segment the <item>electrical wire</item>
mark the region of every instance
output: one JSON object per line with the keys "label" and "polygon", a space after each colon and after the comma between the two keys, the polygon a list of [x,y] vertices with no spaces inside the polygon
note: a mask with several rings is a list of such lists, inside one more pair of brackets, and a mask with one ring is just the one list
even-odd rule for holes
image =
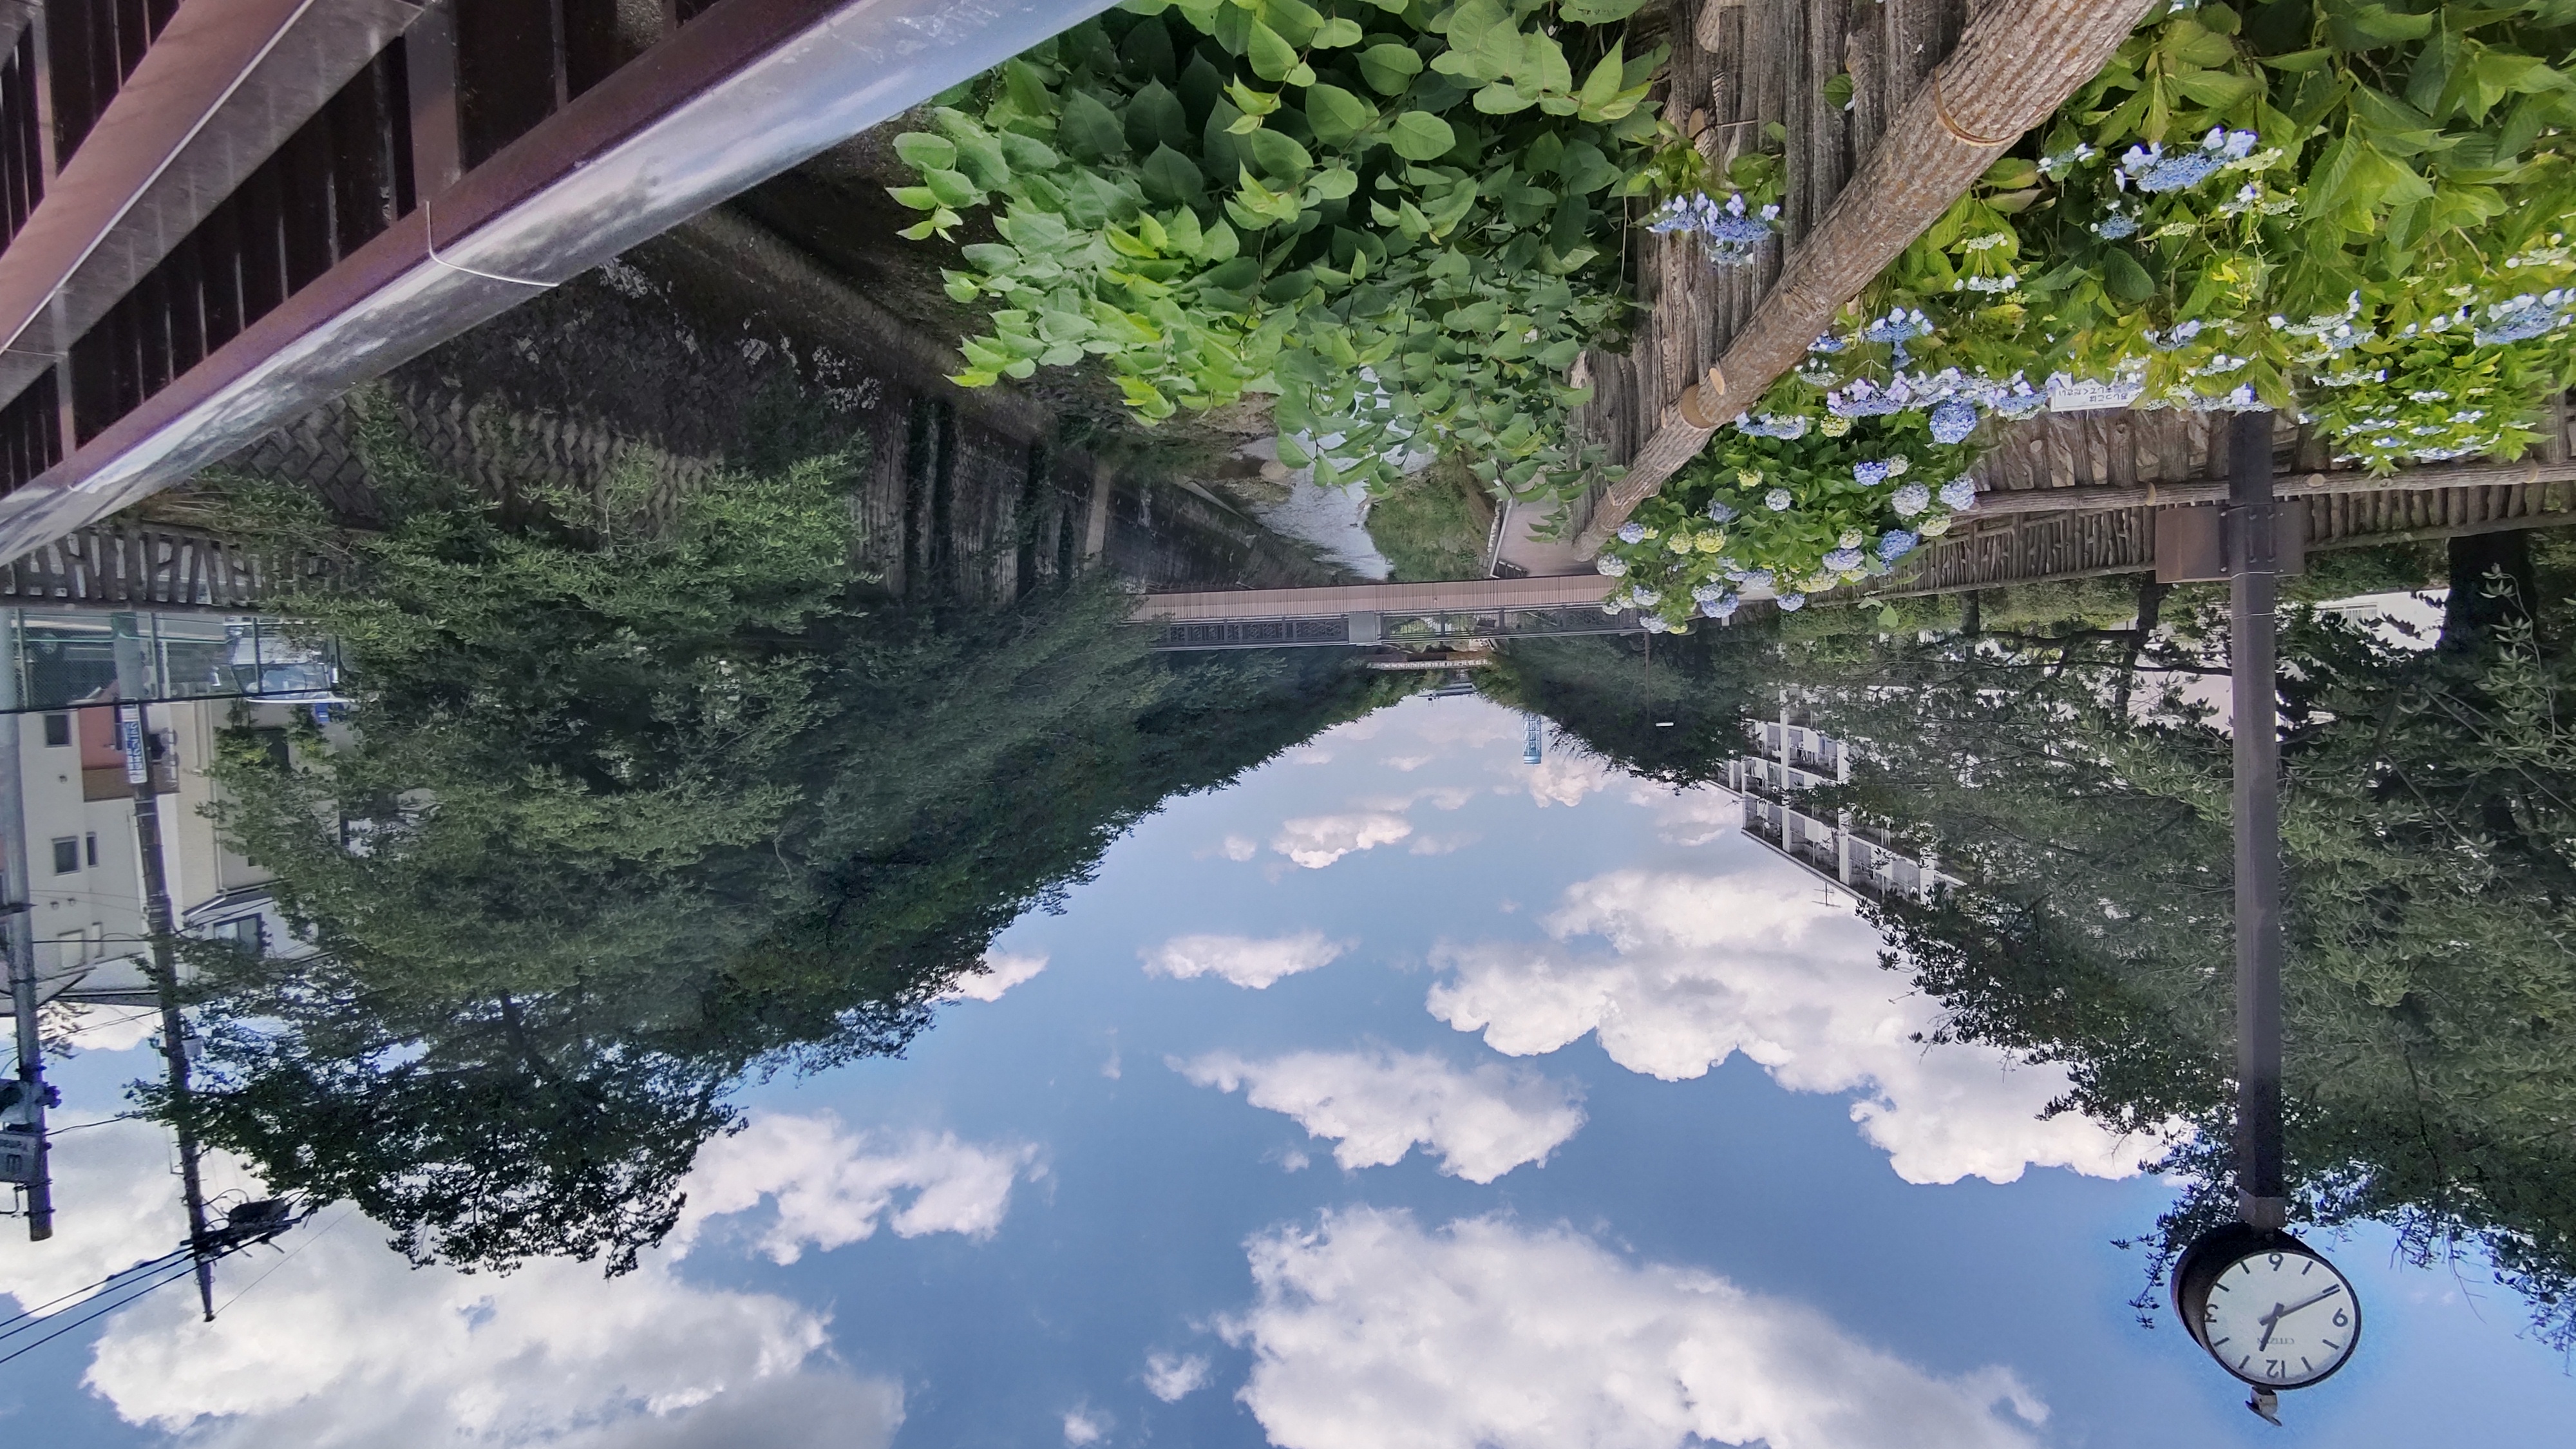
{"label": "electrical wire", "polygon": [[0,1356],[1,1366],[65,1334],[133,1303],[162,1287],[193,1277],[195,1265],[191,1263],[183,1264],[143,1287],[66,1323],[44,1335]]}
{"label": "electrical wire", "polygon": [[[0,1326],[15,1323],[22,1319],[34,1318],[57,1306],[107,1288],[118,1280],[140,1272],[147,1272],[187,1253],[185,1246],[159,1257],[133,1264],[92,1283],[65,1293],[51,1300],[0,1318]],[[20,1328],[0,1328],[0,1340],[24,1330]]]}
{"label": "electrical wire", "polygon": [[330,1223],[313,1233],[302,1237],[274,1263],[216,1308],[218,1314],[229,1308],[308,1245],[327,1235],[348,1219],[356,1211],[354,1207],[344,1210]]}

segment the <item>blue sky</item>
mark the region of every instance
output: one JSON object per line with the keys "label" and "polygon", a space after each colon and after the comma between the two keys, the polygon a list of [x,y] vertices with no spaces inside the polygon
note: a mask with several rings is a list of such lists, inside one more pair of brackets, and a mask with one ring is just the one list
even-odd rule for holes
{"label": "blue sky", "polygon": [[[2110,1241],[2146,1229],[2172,1190],[2131,1170],[2151,1146],[2036,1113],[2063,1079],[1980,1050],[1911,1042],[1938,1010],[1876,967],[1871,934],[1812,879],[1743,837],[1722,791],[1673,795],[1553,745],[1541,767],[1521,763],[1522,721],[1480,700],[1420,698],[1327,734],[1216,793],[1174,801],[1110,850],[1094,880],[1001,936],[982,999],[957,1000],[906,1057],[746,1090],[751,1127],[703,1155],[680,1233],[627,1279],[549,1263],[501,1279],[405,1270],[367,1223],[326,1212],[291,1259],[236,1259],[220,1292],[243,1294],[210,1329],[170,1293],[0,1370],[0,1415],[55,1442],[349,1445],[1290,1446],[1294,1449],[1664,1446],[2405,1444],[2554,1439],[2576,1405],[2564,1363],[2519,1335],[2523,1309],[2482,1272],[2396,1268],[2384,1233],[2329,1244],[2370,1310],[2361,1358],[2331,1384],[2285,1400],[2291,1428],[2271,1431],[2170,1323],[2142,1330],[2126,1307],[2144,1263]],[[165,1147],[138,1123],[65,1139],[66,1233],[46,1248],[0,1241],[0,1290],[39,1300],[176,1235]],[[95,1049],[65,1074],[75,1102],[106,1103],[143,1054]]]}

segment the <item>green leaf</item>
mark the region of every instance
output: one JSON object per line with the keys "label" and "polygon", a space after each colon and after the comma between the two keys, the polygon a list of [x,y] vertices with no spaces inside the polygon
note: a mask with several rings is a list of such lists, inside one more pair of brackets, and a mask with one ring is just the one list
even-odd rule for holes
{"label": "green leaf", "polygon": [[2334,53],[2331,49],[2322,47],[2274,56],[2259,57],[2260,63],[2270,69],[2290,73],[2303,73],[2316,70],[2328,63]]}
{"label": "green leaf", "polygon": [[1190,131],[1186,113],[1178,98],[1158,80],[1147,84],[1130,97],[1125,108],[1124,132],[1130,145],[1140,153],[1152,151],[1157,145],[1183,147],[1188,144]]}
{"label": "green leaf", "polygon": [[1315,173],[1309,182],[1305,194],[1306,201],[1310,204],[1322,201],[1345,199],[1355,193],[1358,182],[1357,173],[1344,166],[1336,165]]}
{"label": "green leaf", "polygon": [[1397,154],[1407,160],[1428,162],[1446,154],[1456,146],[1456,135],[1449,123],[1425,111],[1407,111],[1396,118],[1389,128],[1390,142]]}
{"label": "green leaf", "polygon": [[1254,132],[1247,139],[1247,148],[1256,166],[1269,177],[1288,187],[1296,186],[1313,168],[1313,159],[1303,146],[1277,129],[1265,128]]}
{"label": "green leaf", "polygon": [[985,199],[985,193],[963,174],[949,170],[931,170],[924,174],[925,184],[942,205],[959,208],[981,204]]}
{"label": "green leaf", "polygon": [[899,157],[917,170],[952,169],[957,155],[955,145],[944,138],[931,134],[914,132],[896,136],[894,144]]}
{"label": "green leaf", "polygon": [[1849,109],[1853,102],[1855,91],[1854,77],[1847,70],[1837,72],[1826,80],[1821,89],[1822,98],[1827,106],[1838,110]]}
{"label": "green leaf", "polygon": [[1512,114],[1528,108],[1537,101],[1537,95],[1505,82],[1495,82],[1480,89],[1473,97],[1474,109],[1487,114]]}
{"label": "green leaf", "polygon": [[1057,135],[1064,148],[1075,160],[1093,162],[1113,159],[1127,154],[1128,146],[1124,131],[1116,116],[1104,105],[1085,91],[1069,89],[1064,100]]}
{"label": "green leaf", "polygon": [[1284,81],[1300,63],[1296,50],[1279,33],[1260,21],[1254,21],[1249,29],[1247,41],[1247,58],[1254,73],[1262,79],[1274,82]]}
{"label": "green leaf", "polygon": [[1396,95],[1404,91],[1413,77],[1422,71],[1423,63],[1419,55],[1409,47],[1392,43],[1380,43],[1360,52],[1357,58],[1364,78],[1373,89],[1384,95]]}
{"label": "green leaf", "polygon": [[1559,18],[1579,24],[1594,25],[1613,24],[1626,19],[1642,7],[1644,0],[1563,0],[1558,9]]}
{"label": "green leaf", "polygon": [[1307,88],[1305,114],[1317,140],[1329,146],[1342,145],[1376,122],[1377,114],[1375,108],[1350,91],[1330,84],[1318,84]]}
{"label": "green leaf", "polygon": [[1183,153],[1169,145],[1158,145],[1140,169],[1140,181],[1148,196],[1162,203],[1195,203],[1204,197],[1204,178],[1199,166]]}
{"label": "green leaf", "polygon": [[2124,250],[2114,247],[2105,253],[2104,283],[2114,296],[2131,303],[2142,302],[2154,294],[2155,287],[2152,279],[2134,257]]}
{"label": "green leaf", "polygon": [[2259,85],[2250,78],[2230,72],[2215,70],[2184,70],[2177,75],[2175,83],[2182,94],[2194,101],[2221,111],[2231,109],[2259,92]]}
{"label": "green leaf", "polygon": [[1341,18],[1327,19],[1310,43],[1317,49],[1339,49],[1358,45],[1365,36],[1357,21]]}

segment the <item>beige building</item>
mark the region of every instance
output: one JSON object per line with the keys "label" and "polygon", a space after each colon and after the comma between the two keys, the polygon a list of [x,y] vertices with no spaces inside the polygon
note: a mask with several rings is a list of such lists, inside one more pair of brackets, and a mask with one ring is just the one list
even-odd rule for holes
{"label": "beige building", "polygon": [[1858,893],[1928,902],[1938,890],[1959,888],[1963,882],[1940,871],[1931,852],[1918,852],[1887,830],[1855,825],[1848,810],[1828,811],[1802,803],[1808,791],[1849,780],[1852,759],[1847,744],[1817,729],[1812,719],[1794,708],[1785,708],[1776,720],[1747,720],[1747,735],[1755,750],[1729,762],[1729,785],[1740,797],[1746,834],[1830,883]]}
{"label": "beige building", "polygon": [[[11,832],[0,803],[0,850],[25,865],[23,880],[35,964],[44,997],[93,1003],[151,1000],[145,902],[134,805],[112,704],[0,718],[0,769],[15,767],[19,819]],[[219,734],[240,707],[254,726],[286,724],[295,706],[222,700],[191,700],[147,705],[167,891],[176,924],[187,934],[229,938],[257,949],[275,949],[291,941],[267,893],[268,873],[221,845],[202,808],[214,798],[209,772]]]}

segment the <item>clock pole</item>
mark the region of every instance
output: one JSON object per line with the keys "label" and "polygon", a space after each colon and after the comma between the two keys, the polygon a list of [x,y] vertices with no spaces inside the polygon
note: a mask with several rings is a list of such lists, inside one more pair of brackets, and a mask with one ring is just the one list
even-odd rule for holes
{"label": "clock pole", "polygon": [[2238,1090],[2234,1145],[2240,1220],[2250,1227],[2276,1231],[2286,1226],[2281,1117],[2283,927],[2282,923],[2275,639],[2281,510],[2274,496],[2271,411],[2235,413],[2230,432],[2230,499],[2225,532],[2231,599],[2231,646]]}

